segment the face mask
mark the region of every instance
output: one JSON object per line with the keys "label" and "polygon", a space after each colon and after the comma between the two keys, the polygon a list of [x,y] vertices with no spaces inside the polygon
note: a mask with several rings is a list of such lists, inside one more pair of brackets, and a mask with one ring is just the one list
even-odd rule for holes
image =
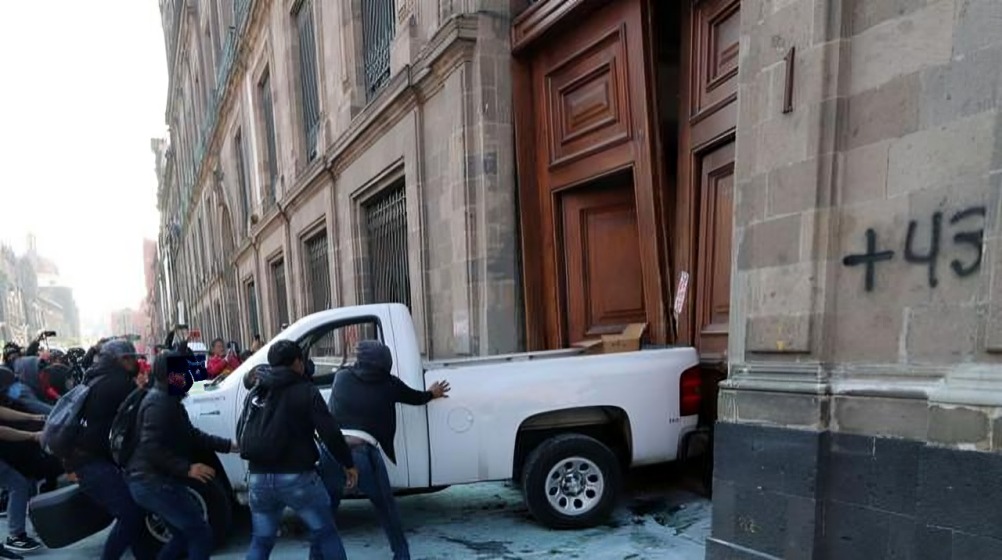
{"label": "face mask", "polygon": [[9,387],[8,392],[8,397],[13,400],[17,400],[21,396],[23,389],[23,384],[17,382]]}
{"label": "face mask", "polygon": [[306,362],[305,367],[304,374],[307,379],[312,379],[315,373],[315,366],[314,362],[309,358]]}

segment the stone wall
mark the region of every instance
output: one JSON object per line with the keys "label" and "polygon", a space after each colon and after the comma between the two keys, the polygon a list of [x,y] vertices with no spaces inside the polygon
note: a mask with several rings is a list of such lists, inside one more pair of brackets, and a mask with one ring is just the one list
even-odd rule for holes
{"label": "stone wall", "polygon": [[[734,271],[730,378],[722,385],[716,445],[715,520],[707,558],[992,558],[1002,556],[1002,537],[995,498],[986,471],[1002,469],[1002,312],[1002,231],[997,220],[1002,209],[1002,3],[995,0],[743,0],[742,11]],[[792,114],[781,111],[788,70],[783,57],[795,47]]]}

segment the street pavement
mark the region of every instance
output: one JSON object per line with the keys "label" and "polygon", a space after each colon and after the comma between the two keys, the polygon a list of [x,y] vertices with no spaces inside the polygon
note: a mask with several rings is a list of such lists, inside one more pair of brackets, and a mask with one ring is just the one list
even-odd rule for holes
{"label": "street pavement", "polygon": [[[565,558],[635,560],[703,560],[705,540],[710,533],[710,502],[692,491],[694,485],[688,482],[669,482],[677,472],[662,469],[631,476],[626,500],[607,525],[580,531],[550,531],[534,523],[524,505],[520,493],[507,484],[489,483],[450,488],[439,493],[398,498],[411,547],[412,557],[416,559],[499,559]],[[365,500],[350,500],[341,505],[337,520],[350,560],[384,560],[393,557],[371,507]],[[25,557],[51,560],[76,560],[99,557],[104,532],[73,546],[58,550],[29,553]],[[306,535],[290,520],[272,556],[276,559],[303,559],[307,557]],[[213,557],[228,560],[244,559],[249,541],[249,515],[239,515],[231,542],[224,551],[217,552]]]}

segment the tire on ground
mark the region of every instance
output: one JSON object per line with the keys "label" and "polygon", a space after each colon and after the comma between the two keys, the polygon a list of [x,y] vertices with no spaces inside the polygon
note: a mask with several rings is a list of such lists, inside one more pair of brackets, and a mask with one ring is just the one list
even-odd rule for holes
{"label": "tire on ground", "polygon": [[[203,483],[193,480],[187,480],[184,484],[199,495],[200,501],[208,510],[208,521],[213,531],[214,542],[217,547],[223,544],[227,539],[233,523],[233,507],[227,490],[222,482],[217,478],[207,483]],[[148,512],[144,519],[139,547],[145,557],[154,558],[157,552],[166,544],[152,532],[154,521]]]}
{"label": "tire on ground", "polygon": [[[543,525],[556,529],[569,529],[593,527],[607,520],[617,503],[621,489],[622,477],[619,459],[605,444],[593,438],[578,434],[563,434],[551,438],[543,442],[530,453],[522,471],[521,485],[527,507],[535,519]],[[585,459],[597,467],[599,473],[581,472],[585,479],[599,477],[602,483],[601,495],[596,495],[597,501],[589,510],[578,513],[569,513],[552,504],[548,496],[548,478],[555,467],[575,458]]]}

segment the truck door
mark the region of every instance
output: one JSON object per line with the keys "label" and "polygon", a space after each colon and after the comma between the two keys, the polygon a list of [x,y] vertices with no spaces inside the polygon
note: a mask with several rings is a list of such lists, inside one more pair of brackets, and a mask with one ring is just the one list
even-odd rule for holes
{"label": "truck door", "polygon": [[[301,341],[308,355],[314,362],[316,369],[313,380],[328,403],[329,403],[335,374],[339,369],[353,365],[355,361],[355,347],[360,340],[381,340],[392,348],[393,344],[392,340],[387,340],[387,329],[383,329],[379,318],[374,316],[352,318],[330,322],[310,331]],[[406,439],[406,417],[403,405],[397,405],[397,429],[394,445],[397,461],[395,465],[384,456],[391,485],[395,488],[410,488]],[[398,364],[394,363],[393,374],[398,376]]]}

